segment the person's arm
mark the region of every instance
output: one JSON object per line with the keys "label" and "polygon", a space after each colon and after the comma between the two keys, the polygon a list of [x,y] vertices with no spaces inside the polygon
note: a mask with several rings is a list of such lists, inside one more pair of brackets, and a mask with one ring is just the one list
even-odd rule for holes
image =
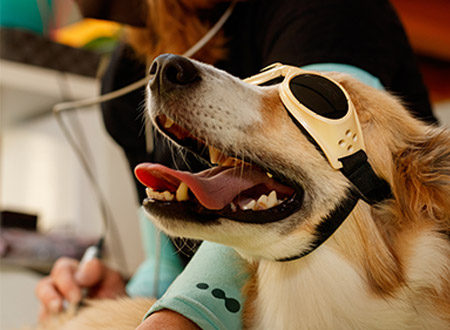
{"label": "person's arm", "polygon": [[147,315],[157,316],[158,311],[170,310],[178,313],[189,319],[202,329],[242,329],[242,318],[243,298],[241,290],[248,276],[243,265],[243,260],[232,248],[209,242],[204,242],[180,276],[174,282],[163,296],[152,307]]}

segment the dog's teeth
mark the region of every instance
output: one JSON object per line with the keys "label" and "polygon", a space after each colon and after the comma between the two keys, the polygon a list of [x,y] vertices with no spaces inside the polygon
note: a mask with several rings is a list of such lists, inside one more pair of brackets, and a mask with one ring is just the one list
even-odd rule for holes
{"label": "dog's teeth", "polygon": [[163,194],[163,200],[166,201],[172,201],[174,199],[174,195],[168,191],[165,191],[161,194]]}
{"label": "dog's teeth", "polygon": [[185,201],[189,199],[188,192],[188,187],[185,182],[181,182],[176,192],[176,200],[179,201]]}
{"label": "dog's teeth", "polygon": [[174,122],[172,119],[166,116],[166,119],[164,124],[164,128],[169,128],[173,126]]}
{"label": "dog's teeth", "polygon": [[270,178],[273,178],[273,175],[271,173],[267,172],[266,171],[266,175]]}
{"label": "dog's teeth", "polygon": [[242,207],[242,210],[254,210],[255,206],[256,206],[256,202],[255,200],[251,200],[251,201]]}
{"label": "dog's teeth", "polygon": [[275,206],[278,205],[278,201],[277,194],[275,190],[272,190],[268,197],[268,207],[266,208],[270,208]]}
{"label": "dog's teeth", "polygon": [[215,148],[211,146],[207,147],[209,148],[210,159],[211,163],[216,164],[220,158],[222,154],[220,151]]}
{"label": "dog's teeth", "polygon": [[152,199],[163,201],[171,201],[174,199],[174,195],[168,191],[160,192],[152,190],[154,189],[148,188],[147,187],[146,192],[147,196]]}
{"label": "dog's teeth", "polygon": [[261,195],[257,201],[256,204],[256,209],[259,210],[264,210],[268,208],[268,196],[266,195]]}
{"label": "dog's teeth", "polygon": [[223,166],[238,166],[243,163],[243,161],[239,159],[232,157],[228,157],[225,161],[220,164]]}
{"label": "dog's teeth", "polygon": [[231,209],[234,213],[237,209],[236,205],[232,202],[231,201],[230,206]]}

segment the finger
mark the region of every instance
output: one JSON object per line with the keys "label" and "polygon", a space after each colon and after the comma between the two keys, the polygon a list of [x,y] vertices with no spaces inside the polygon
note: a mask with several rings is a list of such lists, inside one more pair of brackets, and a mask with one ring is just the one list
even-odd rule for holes
{"label": "finger", "polygon": [[91,287],[99,283],[103,279],[105,270],[104,264],[97,258],[88,261],[84,263],[80,264],[75,274],[75,279],[77,283],[81,286],[86,287]]}
{"label": "finger", "polygon": [[39,307],[38,318],[39,322],[42,322],[48,318],[49,314],[44,305],[41,304]]}
{"label": "finger", "polygon": [[78,266],[78,262],[74,259],[66,258],[61,258],[56,262],[54,267],[51,272],[50,276],[56,289],[60,292],[65,299],[72,303],[78,303],[81,299],[81,289],[78,284],[75,280],[74,275]]}
{"label": "finger", "polygon": [[106,267],[105,268],[103,279],[99,286],[95,287],[95,292],[93,292],[94,296],[101,299],[106,298],[115,298],[126,295],[125,282],[119,272],[110,269]]}
{"label": "finger", "polygon": [[39,281],[35,289],[35,293],[38,298],[41,302],[45,314],[51,313],[55,313],[59,312],[62,308],[62,303],[63,299],[59,292],[58,292],[53,284],[51,277],[46,277]]}

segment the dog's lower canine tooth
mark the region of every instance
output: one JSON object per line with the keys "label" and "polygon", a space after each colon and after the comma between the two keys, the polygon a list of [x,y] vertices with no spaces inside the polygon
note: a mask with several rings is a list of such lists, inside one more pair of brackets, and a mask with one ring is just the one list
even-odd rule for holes
{"label": "dog's lower canine tooth", "polygon": [[188,187],[185,182],[181,182],[176,192],[176,200],[179,201],[185,201],[189,199],[188,191]]}
{"label": "dog's lower canine tooth", "polygon": [[171,128],[169,127],[173,126],[174,122],[172,119],[166,116],[166,119],[164,124],[164,128]]}

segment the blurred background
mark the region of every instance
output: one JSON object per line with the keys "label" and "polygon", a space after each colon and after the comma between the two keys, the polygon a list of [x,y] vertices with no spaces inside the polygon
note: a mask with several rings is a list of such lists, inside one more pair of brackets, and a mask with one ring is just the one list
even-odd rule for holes
{"label": "blurred background", "polygon": [[[35,323],[39,305],[34,295],[34,286],[39,279],[48,272],[55,259],[63,255],[79,258],[87,246],[95,242],[102,233],[101,213],[90,182],[52,114],[51,108],[55,103],[98,95],[100,77],[111,52],[121,37],[122,26],[114,23],[96,20],[83,20],[73,0],[1,0],[0,5],[0,206],[1,216],[0,251],[0,329],[11,329]],[[121,150],[111,139],[104,129],[98,105],[62,114],[64,119],[93,170],[113,216],[116,234],[106,239],[106,260],[126,276],[132,274],[143,257],[137,218],[137,201],[130,171]],[[446,125],[450,124],[450,0],[393,0],[416,53],[425,81],[429,89],[436,116]]]}

